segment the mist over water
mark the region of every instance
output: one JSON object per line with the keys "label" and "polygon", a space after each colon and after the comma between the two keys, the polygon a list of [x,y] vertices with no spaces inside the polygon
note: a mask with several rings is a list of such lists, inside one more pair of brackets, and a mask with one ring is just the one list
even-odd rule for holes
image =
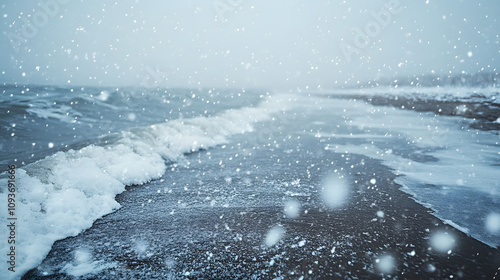
{"label": "mist over water", "polygon": [[499,1],[402,1],[398,0],[354,1],[248,1],[244,0],[176,1],[123,1],[111,3],[95,1],[31,0],[22,2],[2,1],[0,15],[2,34],[0,60],[0,83],[112,86],[181,87],[254,87],[291,90],[302,89],[328,89],[376,79],[434,74],[444,76],[498,71],[499,24],[496,13],[500,8]]}

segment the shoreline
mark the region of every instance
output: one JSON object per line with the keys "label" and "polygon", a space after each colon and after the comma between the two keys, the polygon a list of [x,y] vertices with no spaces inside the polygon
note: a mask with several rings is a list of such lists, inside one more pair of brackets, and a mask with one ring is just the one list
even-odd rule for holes
{"label": "shoreline", "polygon": [[[309,170],[311,177],[305,174],[303,165],[295,166],[277,165],[271,170],[260,170],[259,177],[263,181],[247,185],[244,176],[224,177],[237,167],[244,169],[253,166],[269,166],[273,160],[260,157],[258,162],[243,158],[229,162],[221,168],[218,163],[232,153],[230,149],[219,146],[210,150],[191,154],[186,157],[193,164],[186,166],[175,165],[163,178],[138,187],[131,187],[116,198],[123,208],[96,221],[92,227],[79,235],[56,242],[42,265],[28,272],[22,279],[46,279],[43,275],[44,268],[51,267],[51,271],[60,271],[65,264],[72,263],[74,252],[82,248],[92,251],[93,259],[115,264],[114,268],[105,269],[91,276],[104,279],[138,278],[213,279],[228,277],[235,279],[261,278],[326,279],[333,277],[369,279],[414,279],[418,278],[439,279],[453,277],[461,279],[492,279],[500,263],[500,252],[453,228],[432,215],[431,210],[414,201],[410,195],[400,190],[401,186],[394,182],[396,175],[378,161],[364,156],[351,154],[350,162],[365,162],[352,168],[352,179],[358,182],[347,205],[341,209],[329,210],[321,205],[318,189],[309,187],[317,185],[322,171],[331,167],[330,162],[347,168],[342,155],[334,153],[312,156],[309,162],[316,162],[318,169]],[[450,254],[437,252],[430,248],[429,238],[435,231],[445,231],[454,236],[456,243]],[[394,274],[382,274],[376,270],[376,260],[387,253],[396,260]],[[302,214],[296,219],[287,218],[283,213],[283,204],[288,198],[301,202]],[[286,232],[276,245],[269,247],[263,244],[268,230],[279,224]],[[290,186],[290,177],[296,177],[301,180],[292,196],[283,194]],[[48,279],[68,279],[68,274],[54,273]],[[209,178],[200,185],[199,171],[208,173],[201,178]],[[296,158],[289,153],[282,161],[291,162]],[[204,198],[216,197],[214,206]],[[239,136],[239,140],[251,142],[247,136]],[[377,216],[377,211],[384,211],[384,219]],[[377,183],[374,187],[369,181],[374,178]],[[221,188],[219,192],[213,193],[215,187]],[[271,179],[277,182],[267,186]]]}

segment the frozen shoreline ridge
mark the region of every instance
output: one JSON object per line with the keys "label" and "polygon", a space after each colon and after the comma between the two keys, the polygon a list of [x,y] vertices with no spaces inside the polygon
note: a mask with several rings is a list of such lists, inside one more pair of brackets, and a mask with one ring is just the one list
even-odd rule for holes
{"label": "frozen shoreline ridge", "polygon": [[371,104],[379,106],[390,106],[410,110],[422,112],[432,112],[439,115],[456,116],[460,116],[475,120],[471,125],[474,129],[500,131],[500,88],[496,87],[475,88],[467,87],[416,87],[412,86],[402,87],[390,87],[378,86],[380,87],[316,92],[315,94],[340,98],[362,99],[367,101]]}

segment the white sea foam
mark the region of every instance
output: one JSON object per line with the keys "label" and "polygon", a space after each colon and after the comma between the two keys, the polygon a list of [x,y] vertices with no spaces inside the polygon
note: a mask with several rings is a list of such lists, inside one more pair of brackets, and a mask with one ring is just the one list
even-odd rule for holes
{"label": "white sea foam", "polygon": [[[16,174],[17,189],[16,194],[17,199],[16,210],[17,224],[16,241],[16,273],[7,273],[7,262],[0,262],[0,269],[7,279],[18,279],[28,270],[40,264],[56,240],[75,235],[90,227],[95,220],[121,207],[115,200],[115,196],[125,190],[125,185],[142,184],[161,177],[166,168],[165,160],[177,160],[186,153],[215,146],[226,142],[228,137],[232,135],[252,131],[252,124],[269,119],[271,114],[283,108],[284,102],[275,102],[276,98],[267,100],[257,107],[226,111],[214,117],[200,117],[189,119],[179,119],[147,127],[132,129],[121,134],[114,143],[103,146],[89,146],[82,149],[60,152],[18,170]],[[65,272],[72,275],[79,275],[92,268],[103,267],[101,263],[88,260],[66,266]],[[9,244],[1,242],[0,252],[7,252]],[[7,208],[4,192],[0,204],[2,210]],[[7,211],[0,211],[0,219],[6,220]],[[7,231],[2,231],[2,240],[7,240]],[[7,180],[1,179],[0,185],[7,186]]]}

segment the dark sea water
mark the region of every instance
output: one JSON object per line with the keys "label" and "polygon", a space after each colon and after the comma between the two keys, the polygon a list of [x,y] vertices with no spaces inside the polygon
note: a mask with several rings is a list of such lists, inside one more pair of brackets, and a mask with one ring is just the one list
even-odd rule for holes
{"label": "dark sea water", "polygon": [[22,166],[59,151],[79,148],[102,141],[107,136],[135,127],[140,127],[182,118],[190,118],[202,116],[209,117],[224,110],[256,105],[268,93],[264,91],[200,89],[181,89],[114,88],[29,86],[2,85],[0,89],[0,126],[2,130],[0,137],[0,148],[2,152],[0,163],[2,167],[13,163]]}

